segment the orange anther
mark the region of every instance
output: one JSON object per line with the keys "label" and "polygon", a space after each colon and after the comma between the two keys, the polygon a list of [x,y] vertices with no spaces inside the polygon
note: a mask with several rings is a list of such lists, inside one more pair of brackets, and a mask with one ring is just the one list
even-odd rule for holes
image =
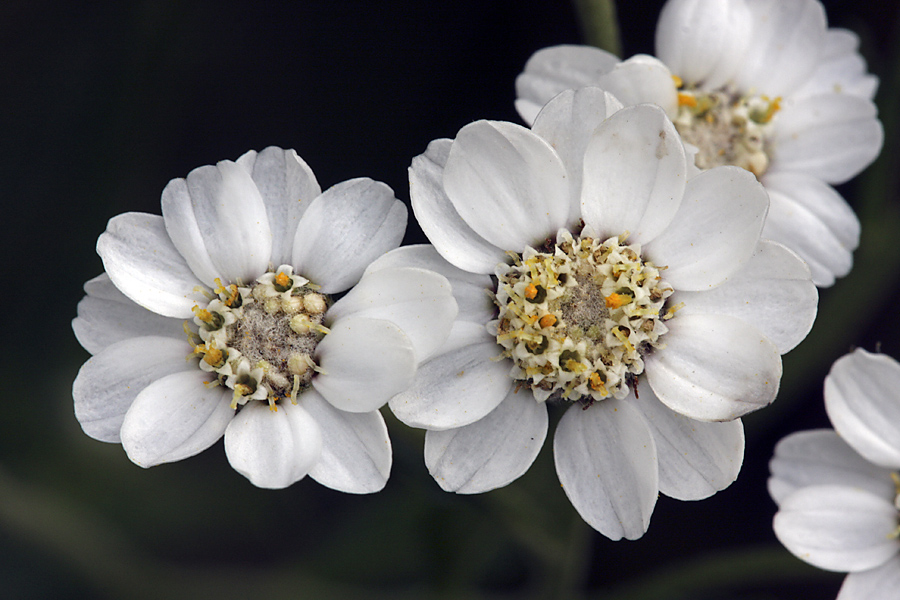
{"label": "orange anther", "polygon": [[555,324],[557,320],[555,316],[551,314],[545,314],[540,318],[539,323],[542,328],[546,328],[551,326]]}
{"label": "orange anther", "polygon": [[280,272],[275,275],[274,279],[274,283],[279,286],[283,287],[287,287],[291,284],[291,279],[288,275],[283,272]]}
{"label": "orange anther", "polygon": [[679,92],[677,96],[679,106],[687,106],[694,109],[697,105],[697,101],[696,97],[692,94],[684,93]]}
{"label": "orange anther", "polygon": [[533,284],[529,283],[525,288],[524,294],[526,299],[533,299],[537,296],[538,290]]}
{"label": "orange anther", "polygon": [[620,307],[626,303],[626,297],[617,293],[613,293],[605,298],[605,303],[607,308],[616,309]]}
{"label": "orange anther", "polygon": [[223,354],[221,350],[217,348],[214,347],[205,349],[205,354],[203,360],[208,364],[215,367],[222,364],[223,360]]}

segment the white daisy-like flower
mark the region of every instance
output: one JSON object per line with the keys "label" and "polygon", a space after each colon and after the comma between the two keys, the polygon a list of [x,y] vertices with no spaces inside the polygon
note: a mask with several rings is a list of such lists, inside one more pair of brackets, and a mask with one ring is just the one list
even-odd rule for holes
{"label": "white daisy-like flower", "polygon": [[765,190],[747,170],[724,166],[701,173],[689,166],[681,139],[661,108],[649,104],[624,108],[614,97],[594,87],[563,92],[542,110],[531,129],[504,122],[479,121],[462,128],[455,139],[436,140],[410,166],[410,188],[414,213],[434,246],[402,248],[380,266],[412,265],[437,270],[449,279],[461,310],[446,345],[420,368],[410,389],[392,398],[388,405],[403,423],[426,429],[425,462],[442,489],[475,494],[508,484],[527,470],[544,442],[548,426],[548,402],[568,406],[554,435],[556,470],[570,501],[589,524],[610,538],[638,538],[646,531],[659,491],[678,499],[702,499],[731,484],[742,464],[744,441],[740,416],[772,402],[781,377],[781,356],[805,337],[814,319],[818,296],[805,263],[780,244],[759,240],[768,204]]}
{"label": "white daisy-like flower", "polygon": [[851,208],[831,185],[846,182],[872,162],[880,152],[884,135],[872,100],[878,83],[857,51],[858,37],[849,31],[827,27],[825,11],[818,0],[668,0],[662,11],[656,32],[657,58],[641,54],[624,61],[600,49],[584,46],[560,46],[543,49],[532,56],[517,81],[517,108],[526,122],[532,122],[540,107],[562,90],[587,85],[602,87],[628,105],[651,101],[665,109],[685,141],[697,147],[696,166],[705,169],[724,164],[742,166],[756,174],[767,189],[771,202],[763,236],[787,245],[808,263],[817,286],[829,286],[852,269],[852,252],[859,244],[860,223]]}
{"label": "white daisy-like flower", "polygon": [[825,381],[825,407],[834,428],[793,433],[779,442],[770,465],[769,491],[779,508],[773,523],[776,535],[788,550],[804,561],[823,569],[848,573],[837,600],[895,600],[900,590],[900,417],[900,364],[888,356],[859,349],[836,361]]}
{"label": "white daisy-like flower", "polygon": [[[237,160],[196,168],[184,179],[173,179],[162,193],[162,216],[131,212],[112,218],[97,245],[106,273],[88,282],[73,327],[79,342],[94,355],[81,369],[73,385],[75,413],[85,432],[94,439],[122,444],[132,462],[144,467],[180,460],[203,451],[224,435],[228,462],[258,487],[283,488],[309,475],[323,485],[346,492],[369,493],[384,487],[393,461],[387,430],[378,408],[412,381],[418,362],[427,358],[445,341],[457,309],[445,277],[418,268],[395,268],[363,276],[363,271],[375,259],[398,246],[406,228],[407,209],[384,184],[367,179],[349,180],[322,192],[311,170],[294,151],[271,147],[259,153],[250,151]],[[330,296],[351,289],[335,302]]]}

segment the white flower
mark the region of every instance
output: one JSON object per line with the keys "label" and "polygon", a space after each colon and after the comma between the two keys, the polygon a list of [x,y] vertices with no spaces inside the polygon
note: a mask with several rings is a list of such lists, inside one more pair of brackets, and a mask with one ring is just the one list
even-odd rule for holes
{"label": "white flower", "polygon": [[856,175],[876,158],[882,146],[883,134],[873,99],[878,83],[857,51],[858,38],[847,30],[827,28],[825,11],[817,0],[668,0],[662,11],[656,33],[657,58],[641,54],[624,61],[596,48],[584,46],[560,46],[544,49],[534,54],[517,80],[517,108],[527,122],[532,122],[540,107],[563,89],[592,85],[608,90],[627,105],[652,101],[665,109],[685,141],[698,147],[697,164],[701,169],[721,164],[735,164],[755,172],[768,191],[771,203],[762,237],[781,242],[801,256],[810,266],[815,284],[828,287],[852,268],[852,252],[859,244],[859,222],[851,208],[830,184],[841,184]]}
{"label": "white flower", "polygon": [[561,93],[539,113],[532,130],[510,123],[479,121],[462,128],[455,140],[436,140],[411,164],[410,185],[413,209],[434,247],[408,247],[375,266],[406,264],[437,270],[450,280],[460,311],[447,344],[421,367],[411,388],[391,399],[388,406],[406,424],[427,429],[424,458],[432,475],[445,490],[475,494],[508,484],[527,470],[544,442],[548,426],[547,400],[571,406],[562,418],[553,441],[557,472],[568,497],[587,522],[610,538],[638,538],[645,532],[659,491],[679,499],[702,499],[729,485],[736,478],[744,455],[741,416],[773,401],[781,376],[781,355],[805,337],[815,317],[817,294],[804,262],[783,246],[759,239],[768,203],[764,190],[750,173],[735,167],[722,167],[692,176],[681,140],[662,110],[650,104],[626,108],[597,87]]}
{"label": "white flower", "polygon": [[900,450],[900,364],[889,357],[859,349],[836,361],[825,381],[825,407],[834,428],[793,433],[779,442],[770,465],[769,491],[779,507],[773,523],[776,536],[793,554],[812,565],[832,571],[848,572],[837,600],[896,600],[900,587]]}
{"label": "white flower", "polygon": [[[131,460],[144,467],[180,460],[206,449],[224,435],[226,456],[233,467],[259,487],[284,488],[308,474],[323,485],[352,493],[376,492],[385,485],[391,466],[391,446],[379,407],[409,384],[419,363],[443,344],[457,310],[447,280],[438,274],[414,268],[390,269],[362,277],[370,262],[399,245],[406,226],[407,210],[386,185],[367,179],[349,180],[322,192],[311,170],[294,151],[271,147],[259,153],[252,151],[237,159],[195,169],[184,179],[173,179],[162,192],[162,216],[130,212],[111,219],[97,246],[107,272],[88,282],[73,327],[80,343],[94,355],[81,369],[73,387],[76,415],[86,433],[97,440],[121,443]],[[353,288],[334,303],[329,296]]]}

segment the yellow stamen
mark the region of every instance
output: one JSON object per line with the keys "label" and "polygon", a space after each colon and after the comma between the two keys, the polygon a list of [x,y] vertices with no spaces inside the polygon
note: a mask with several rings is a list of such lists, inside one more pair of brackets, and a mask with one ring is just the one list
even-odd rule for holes
{"label": "yellow stamen", "polygon": [[694,109],[697,105],[697,101],[696,97],[692,94],[684,93],[680,92],[677,94],[678,104],[680,106],[686,106]]}
{"label": "yellow stamen", "polygon": [[537,296],[538,290],[533,284],[529,283],[526,287],[524,293],[526,299],[533,299]]}
{"label": "yellow stamen", "polygon": [[274,282],[275,284],[281,287],[288,287],[291,282],[291,278],[283,272],[280,272],[274,276]]}
{"label": "yellow stamen", "polygon": [[589,382],[590,386],[594,391],[598,391],[602,393],[604,397],[609,395],[608,391],[605,387],[603,379],[596,371],[589,376]]}
{"label": "yellow stamen", "polygon": [[675,84],[676,88],[682,88],[683,86],[683,81],[679,76],[672,74],[672,78]]}
{"label": "yellow stamen", "polygon": [[627,296],[616,293],[613,293],[605,298],[605,303],[607,308],[616,309],[620,308],[624,304],[626,304],[630,300]]}
{"label": "yellow stamen", "polygon": [[204,362],[214,367],[220,366],[224,361],[224,357],[223,353],[220,349],[213,347],[202,349],[205,353],[203,358]]}
{"label": "yellow stamen", "polygon": [[543,328],[551,327],[553,325],[557,322],[557,318],[551,314],[546,314],[539,319],[539,325]]}

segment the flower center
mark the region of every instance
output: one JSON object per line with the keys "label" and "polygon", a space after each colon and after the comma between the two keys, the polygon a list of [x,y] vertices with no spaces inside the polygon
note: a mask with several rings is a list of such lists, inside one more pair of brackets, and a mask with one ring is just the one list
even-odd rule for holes
{"label": "flower center", "polygon": [[250,400],[266,400],[274,411],[278,399],[289,398],[295,403],[298,394],[309,387],[314,373],[319,370],[312,357],[319,342],[329,331],[322,323],[331,299],[316,291],[317,287],[306,279],[294,274],[291,265],[282,265],[275,271],[264,274],[250,287],[220,284],[214,291],[216,295],[204,308],[194,307],[194,323],[199,327],[198,332],[189,331],[195,355],[201,356],[199,365],[202,370],[218,374],[216,382],[234,390],[232,404],[234,409]]}
{"label": "flower center", "polygon": [[642,355],[654,347],[661,347],[659,340],[668,330],[663,321],[673,317],[678,306],[660,314],[673,289],[660,278],[660,268],[642,260],[640,244],[623,245],[627,234],[602,241],[587,237],[574,238],[568,231],[562,231],[552,251],[540,252],[528,247],[522,255],[512,253],[514,263],[498,267],[498,285],[494,300],[500,308],[496,340],[504,349],[502,356],[513,360],[512,376],[532,389],[537,399],[543,401],[553,395],[570,401],[586,397],[597,400],[612,396],[623,398],[628,394],[628,386],[643,370]]}
{"label": "flower center", "polygon": [[781,98],[771,99],[763,95],[741,95],[723,89],[711,92],[683,88],[678,91],[678,114],[674,123],[683,140],[697,147],[696,166],[705,170],[716,166],[733,165],[741,167],[752,172],[759,178],[764,174],[769,165],[771,120],[780,107]]}

